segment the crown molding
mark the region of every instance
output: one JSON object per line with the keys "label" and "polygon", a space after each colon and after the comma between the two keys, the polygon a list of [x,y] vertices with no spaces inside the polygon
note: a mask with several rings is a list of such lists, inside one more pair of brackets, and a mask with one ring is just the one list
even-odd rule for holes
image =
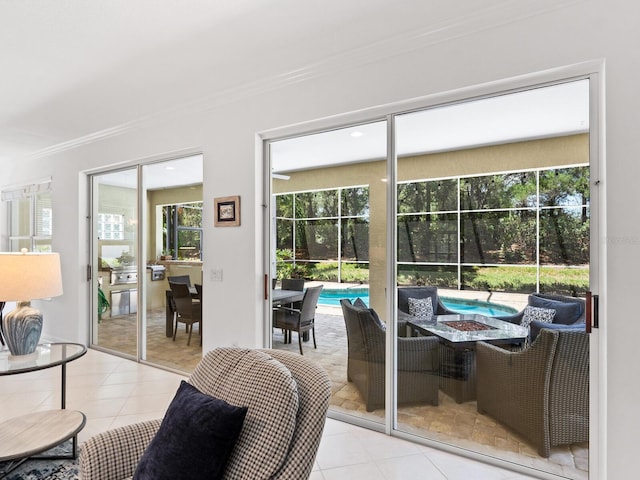
{"label": "crown molding", "polygon": [[231,88],[221,90],[206,96],[146,115],[124,123],[29,153],[20,158],[35,159],[51,156],[55,154],[164,122],[168,119],[207,111],[289,86],[332,74],[346,71],[386,59],[410,53],[434,45],[529,19],[585,2],[587,0],[539,0],[533,4],[529,3],[525,7],[520,0],[506,0],[488,8],[484,8],[469,12],[465,16],[453,18],[360,47],[347,50],[283,73],[240,84]]}

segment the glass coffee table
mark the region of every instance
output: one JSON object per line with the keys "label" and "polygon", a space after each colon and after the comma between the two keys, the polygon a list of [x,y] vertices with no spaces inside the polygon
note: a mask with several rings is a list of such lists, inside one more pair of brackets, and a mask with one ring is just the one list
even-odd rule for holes
{"label": "glass coffee table", "polygon": [[439,315],[426,319],[415,318],[408,321],[409,327],[415,332],[425,335],[437,336],[440,340],[440,388],[448,395],[454,398],[457,403],[475,400],[476,396],[475,351],[475,342],[482,341],[498,345],[523,345],[529,333],[528,328],[516,324],[477,314],[453,314],[451,315]]}
{"label": "glass coffee table", "polygon": [[[0,478],[3,478],[29,458],[68,459],[77,457],[77,435],[85,425],[86,417],[82,412],[66,409],[66,364],[86,354],[86,346],[74,343],[52,343],[39,345],[33,354],[13,357],[6,351],[0,351],[0,376],[20,374],[61,366],[61,409],[32,412],[24,415],[6,420],[0,424],[0,462],[8,462],[0,473]],[[70,455],[34,457],[64,442],[72,438],[72,451]]]}

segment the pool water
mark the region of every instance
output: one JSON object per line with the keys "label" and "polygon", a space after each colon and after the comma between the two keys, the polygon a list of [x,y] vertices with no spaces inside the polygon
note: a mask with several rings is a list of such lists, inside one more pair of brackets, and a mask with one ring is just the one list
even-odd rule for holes
{"label": "pool water", "polygon": [[340,299],[347,298],[353,302],[357,298],[361,298],[369,306],[369,289],[365,287],[354,287],[356,288],[338,289],[323,289],[319,298],[318,304],[332,306],[340,306]]}
{"label": "pool water", "polygon": [[[447,297],[440,297],[441,302],[449,309],[460,313],[477,314],[488,316],[493,316],[510,315],[518,312],[515,308],[489,302],[474,300],[469,300]],[[367,287],[357,287],[356,288],[340,289],[323,289],[317,304],[331,306],[340,306],[340,299],[347,298],[353,302],[356,298],[360,298],[369,306],[369,292]]]}
{"label": "pool water", "polygon": [[441,297],[440,300],[448,309],[461,313],[478,314],[488,316],[497,316],[512,315],[518,312],[517,309],[504,305],[483,301],[462,299],[446,297]]}

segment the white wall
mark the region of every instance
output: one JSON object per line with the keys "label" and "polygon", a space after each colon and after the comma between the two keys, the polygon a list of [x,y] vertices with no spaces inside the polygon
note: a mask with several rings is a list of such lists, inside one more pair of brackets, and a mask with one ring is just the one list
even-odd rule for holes
{"label": "white wall", "polygon": [[[362,56],[337,57],[308,67],[306,79],[200,112],[194,111],[120,135],[43,158],[14,165],[9,182],[3,175],[2,184],[18,183],[47,175],[53,176],[54,228],[54,249],[62,254],[65,295],[47,306],[48,315],[56,320],[46,321],[45,335],[87,342],[87,287],[84,278],[88,244],[84,217],[87,209],[86,187],[79,172],[120,162],[170,155],[175,151],[204,153],[205,246],[204,287],[206,291],[204,341],[205,350],[224,345],[260,346],[262,341],[262,213],[261,169],[256,166],[255,134],[265,130],[416,97],[596,59],[606,60],[606,165],[600,179],[606,191],[607,225],[599,237],[607,251],[601,291],[606,312],[601,316],[603,348],[607,352],[606,373],[601,386],[606,391],[601,418],[607,421],[606,470],[609,479],[632,478],[628,472],[635,470],[640,422],[640,390],[635,353],[640,335],[640,323],[636,320],[640,265],[640,222],[635,210],[640,144],[638,129],[640,62],[640,31],[637,27],[638,11],[634,2],[618,0],[556,1],[547,13],[513,20],[496,12],[445,32],[397,41],[392,48],[364,51]],[[213,229],[213,197],[237,194],[242,196],[242,227]],[[211,282],[208,273],[213,268],[224,270],[224,282]],[[592,473],[592,478],[605,478],[604,474]]]}

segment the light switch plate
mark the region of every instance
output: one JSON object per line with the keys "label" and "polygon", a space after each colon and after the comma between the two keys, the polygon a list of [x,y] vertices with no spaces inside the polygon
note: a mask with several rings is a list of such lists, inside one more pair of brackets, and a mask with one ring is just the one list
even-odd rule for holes
{"label": "light switch plate", "polygon": [[212,281],[216,281],[221,282],[223,279],[223,270],[221,269],[211,269],[210,272],[210,280]]}

